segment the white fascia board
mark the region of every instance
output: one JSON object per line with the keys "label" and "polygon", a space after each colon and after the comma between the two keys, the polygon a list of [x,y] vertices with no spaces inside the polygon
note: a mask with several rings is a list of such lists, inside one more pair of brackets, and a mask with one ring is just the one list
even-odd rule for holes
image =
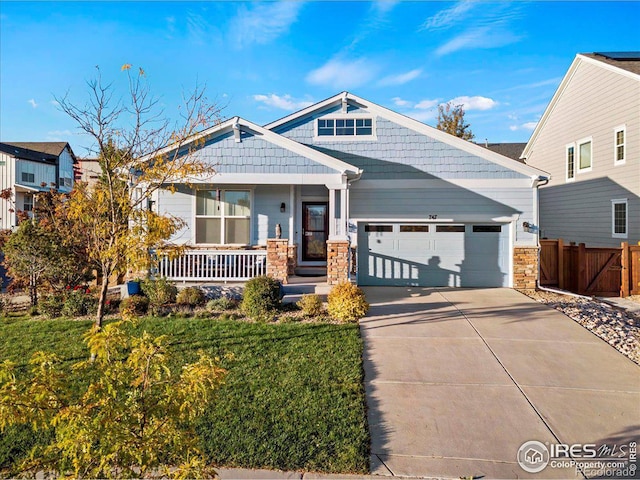
{"label": "white fascia board", "polygon": [[458,187],[470,190],[483,189],[512,189],[525,188],[529,189],[533,187],[530,178],[523,178],[519,179],[436,179],[414,180],[368,180],[364,179],[351,185],[351,189],[401,189],[424,188],[443,188]]}
{"label": "white fascia board", "polygon": [[540,177],[547,178],[548,174],[536,168],[523,164],[468,141],[461,139],[411,118],[376,104],[365,100],[352,94],[348,94],[349,98],[359,103],[364,105],[372,112],[380,116],[407,128],[452,146],[458,149],[479,157],[508,169],[536,179]]}
{"label": "white fascia board", "polygon": [[331,174],[268,174],[235,173],[231,174],[217,174],[213,176],[207,177],[183,179],[176,179],[165,183],[172,184],[186,183],[194,185],[199,184],[232,184],[255,185],[340,185],[342,177],[341,173]]}

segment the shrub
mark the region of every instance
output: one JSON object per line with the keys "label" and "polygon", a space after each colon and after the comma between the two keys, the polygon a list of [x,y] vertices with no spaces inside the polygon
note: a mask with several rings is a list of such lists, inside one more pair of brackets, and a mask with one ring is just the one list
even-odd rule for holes
{"label": "shrub", "polygon": [[216,299],[210,300],[206,305],[206,310],[210,312],[232,310],[237,308],[238,304],[237,300],[222,296]]}
{"label": "shrub", "polygon": [[193,307],[203,304],[205,300],[205,296],[203,291],[199,288],[195,287],[187,287],[178,292],[176,299],[177,304],[186,305]]}
{"label": "shrub", "polygon": [[301,298],[297,303],[298,306],[302,311],[305,316],[316,316],[321,314],[323,310],[323,305],[320,297],[316,294],[304,294]]}
{"label": "shrub", "polygon": [[276,280],[267,276],[261,276],[251,279],[246,283],[242,302],[241,306],[243,311],[251,318],[256,319],[264,319],[281,306],[281,284]]}
{"label": "shrub", "polygon": [[334,286],[328,295],[328,312],[330,316],[337,320],[345,322],[351,322],[356,321],[367,313],[369,306],[365,299],[364,292],[358,287],[348,282],[343,282]]}
{"label": "shrub", "polygon": [[141,295],[135,295],[127,297],[120,302],[120,312],[123,316],[127,317],[131,317],[144,314],[148,311],[149,302],[148,298]]}
{"label": "shrub", "polygon": [[155,280],[146,279],[141,282],[142,291],[149,300],[150,306],[157,307],[170,303],[174,303],[176,300],[177,292],[177,288],[165,278],[159,278]]}
{"label": "shrub", "polygon": [[40,299],[38,305],[41,312],[45,315],[50,318],[55,318],[61,316],[64,305],[65,300],[65,296],[60,293],[52,293],[47,295]]}
{"label": "shrub", "polygon": [[97,309],[97,300],[88,290],[80,289],[75,289],[66,295],[61,313],[65,316],[72,317],[82,316],[95,313]]}

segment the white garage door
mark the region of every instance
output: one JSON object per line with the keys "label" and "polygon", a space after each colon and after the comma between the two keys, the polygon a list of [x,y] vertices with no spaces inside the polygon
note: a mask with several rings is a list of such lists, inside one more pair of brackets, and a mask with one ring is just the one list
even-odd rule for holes
{"label": "white garage door", "polygon": [[369,223],[358,225],[358,285],[434,286],[467,287],[496,287],[509,286],[509,256],[508,225],[479,223],[451,225],[396,223]]}

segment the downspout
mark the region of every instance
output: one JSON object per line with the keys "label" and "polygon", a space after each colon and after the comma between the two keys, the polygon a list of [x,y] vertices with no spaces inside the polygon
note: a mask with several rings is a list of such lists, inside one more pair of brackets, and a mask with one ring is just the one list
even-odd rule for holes
{"label": "downspout", "polygon": [[[536,238],[536,241],[538,249],[538,264],[539,266],[538,277],[536,280],[536,288],[542,291],[575,297],[589,300],[593,300],[593,297],[586,296],[563,290],[547,287],[543,287],[540,283],[540,239],[538,234]],[[544,186],[548,184],[550,180],[550,177],[539,176],[534,182],[537,190],[542,186]]]}

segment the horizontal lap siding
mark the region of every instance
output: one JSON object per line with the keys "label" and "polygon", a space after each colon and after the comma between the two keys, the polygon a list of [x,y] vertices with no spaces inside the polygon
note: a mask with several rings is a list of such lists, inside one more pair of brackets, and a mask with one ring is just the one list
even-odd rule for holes
{"label": "horizontal lap siding", "polygon": [[259,138],[258,136],[243,134],[241,142],[237,143],[234,138],[233,134],[227,134],[208,142],[198,150],[192,153],[194,157],[214,165],[218,173],[298,174],[318,174],[335,173],[335,171],[321,164]]}
{"label": "horizontal lap siding", "polygon": [[168,214],[181,219],[185,222],[184,227],[171,238],[171,242],[178,244],[189,244],[195,237],[195,233],[193,229],[193,220],[194,216],[193,209],[194,202],[193,198],[192,189],[183,185],[179,185],[175,194],[168,190],[158,190],[156,199],[158,212],[162,214]]}
{"label": "horizontal lap siding", "polygon": [[[256,186],[254,193],[254,218],[252,219],[254,236],[253,243],[265,246],[268,238],[275,238],[275,230],[276,224],[280,224],[282,229],[282,238],[289,238],[289,216],[291,211],[291,207],[289,199],[290,191],[289,186]],[[281,203],[285,203],[285,212],[280,212],[280,207]]]}
{"label": "horizontal lap siding", "polygon": [[[584,242],[596,246],[618,246],[621,240],[611,236],[611,199],[628,198],[629,240],[633,244],[640,240],[640,81],[582,61],[578,66],[532,147],[527,163],[550,173],[552,178],[548,185],[540,188],[540,221],[543,234],[550,238],[562,238],[566,241]],[[566,182],[566,145],[588,137],[592,137],[592,172],[577,173],[574,182]],[[626,124],[626,162],[620,166],[614,164],[614,128]]]}

